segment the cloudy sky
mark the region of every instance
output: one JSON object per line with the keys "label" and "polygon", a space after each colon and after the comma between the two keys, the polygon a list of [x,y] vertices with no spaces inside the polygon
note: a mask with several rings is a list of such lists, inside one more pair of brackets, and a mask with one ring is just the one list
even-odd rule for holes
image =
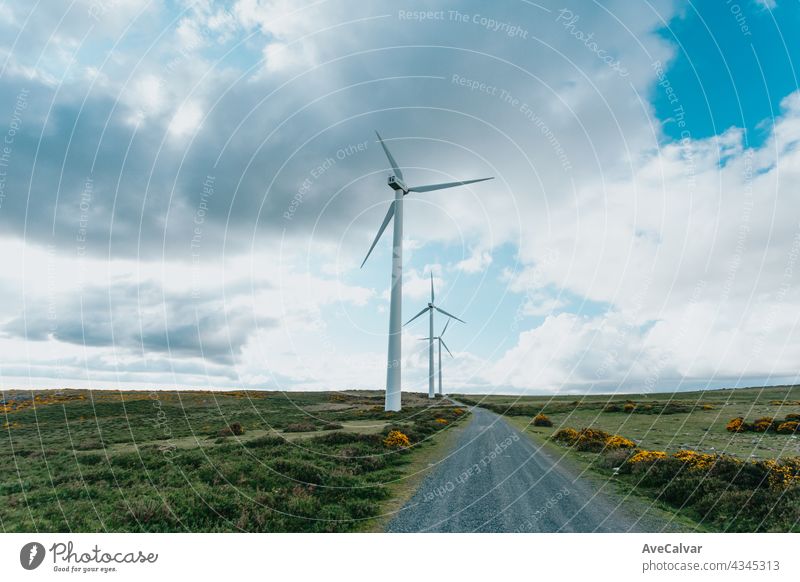
{"label": "cloudy sky", "polygon": [[[380,2],[271,0],[203,1],[75,0],[70,3],[5,2],[0,13],[0,236],[3,242],[0,315],[0,384],[5,388],[66,386],[309,389],[381,388],[384,381],[391,237],[386,236],[363,269],[358,268],[389,204],[387,162],[373,134],[380,130],[411,184],[495,176],[495,180],[464,188],[412,195],[406,199],[404,315],[424,307],[431,272],[443,307],[468,321],[449,328],[447,340],[456,357],[445,361],[445,387],[470,392],[636,391],[795,382],[800,358],[800,218],[797,203],[800,168],[800,92],[795,64],[800,7],[785,0],[735,0],[731,2],[627,1]],[[404,390],[426,390],[425,324],[418,320],[404,333]]]}

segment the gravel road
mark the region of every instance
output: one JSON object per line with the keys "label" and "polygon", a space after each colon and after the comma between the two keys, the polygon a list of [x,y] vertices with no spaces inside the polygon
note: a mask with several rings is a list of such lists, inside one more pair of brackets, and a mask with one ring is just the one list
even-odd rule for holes
{"label": "gravel road", "polygon": [[582,476],[571,460],[566,462],[541,448],[495,413],[474,407],[469,425],[463,429],[451,454],[436,466],[423,481],[418,490],[387,527],[388,532],[632,532],[682,531],[682,527],[670,521],[668,515],[639,498],[625,497],[612,491],[610,485],[601,478]]}

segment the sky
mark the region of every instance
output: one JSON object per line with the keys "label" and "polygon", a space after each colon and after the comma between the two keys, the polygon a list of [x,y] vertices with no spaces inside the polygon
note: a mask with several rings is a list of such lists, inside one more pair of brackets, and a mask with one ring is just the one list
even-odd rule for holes
{"label": "sky", "polygon": [[[311,390],[380,389],[385,381],[391,242],[388,232],[363,267],[359,268],[393,195],[386,183],[390,168],[373,132],[380,131],[411,185],[495,176],[494,180],[450,190],[411,194],[405,198],[403,320],[426,306],[432,274],[440,306],[467,321],[450,325],[445,340],[455,356],[443,358],[445,391],[536,394],[678,390],[796,382],[800,350],[800,218],[795,201],[800,167],[799,4],[788,0],[658,1],[355,2],[344,0],[280,0],[188,1],[76,0],[70,3],[4,2],[0,14],[0,236],[3,245],[0,314],[0,385],[3,389],[61,387]],[[427,391],[426,323],[422,317],[403,330],[403,390]]]}

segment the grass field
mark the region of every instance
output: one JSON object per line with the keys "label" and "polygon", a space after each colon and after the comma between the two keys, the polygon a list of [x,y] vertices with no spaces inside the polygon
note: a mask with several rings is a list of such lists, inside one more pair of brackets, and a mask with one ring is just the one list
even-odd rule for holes
{"label": "grass field", "polygon": [[[792,430],[777,431],[788,416],[800,414],[800,386],[784,386],[695,392],[544,397],[540,396],[458,396],[458,401],[481,406],[508,417],[512,423],[542,443],[559,443],[571,455],[595,472],[615,481],[624,489],[634,494],[648,497],[692,520],[702,529],[717,531],[800,531],[800,433],[792,422],[787,424]],[[760,418],[762,431],[732,432],[726,428],[731,419],[740,417],[751,426]],[[534,416],[543,414],[547,421],[534,424]],[[765,416],[775,421],[766,423]]]}
{"label": "grass field", "polygon": [[[800,413],[800,386],[690,392],[616,395],[568,396],[488,396],[484,397],[456,396],[458,400],[467,404],[479,404],[501,414],[532,418],[541,411],[553,421],[553,427],[528,427],[533,431],[546,437],[562,427],[582,428],[593,427],[632,439],[642,448],[669,451],[688,449],[710,453],[725,453],[744,458],[771,459],[800,456],[800,435],[787,435],[771,433],[731,433],[724,429],[730,419],[741,416],[752,420],[765,416],[783,418],[788,414]],[[634,403],[633,412],[624,412],[625,403]]]}
{"label": "grass field", "polygon": [[[445,401],[432,402],[420,395],[404,393],[402,413],[383,412],[383,392],[294,393],[260,392],[130,392],[67,390],[34,392],[3,391],[0,444],[5,454],[0,459],[0,530],[5,531],[115,531],[357,531],[369,529],[402,486],[416,456],[425,454],[439,434],[468,415]],[[410,447],[387,446],[385,437],[394,429],[408,436]]]}

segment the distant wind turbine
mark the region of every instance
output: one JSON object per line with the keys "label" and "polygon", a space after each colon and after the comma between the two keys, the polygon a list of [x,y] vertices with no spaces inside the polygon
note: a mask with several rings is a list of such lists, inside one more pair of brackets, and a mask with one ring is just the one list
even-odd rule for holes
{"label": "distant wind turbine", "polygon": [[[433,277],[431,272],[431,296],[430,301],[427,306],[405,324],[406,326],[427,312],[429,313],[429,337],[424,339],[429,340],[429,398],[435,398],[434,383],[435,372],[434,363],[434,340],[438,339],[441,343],[441,338],[434,337],[434,311],[438,311],[450,318],[465,323],[464,321],[435,305],[435,299]],[[441,369],[441,346],[439,352],[439,363]],[[440,377],[440,395],[441,393],[441,375]],[[445,329],[449,321],[448,319]]]}
{"label": "distant wind turbine", "polygon": [[388,177],[388,184],[394,191],[394,198],[371,246],[361,266],[363,266],[391,220],[394,218],[390,308],[389,321],[389,333],[387,357],[387,375],[385,399],[385,411],[401,411],[401,369],[402,347],[401,343],[402,323],[402,253],[403,231],[403,197],[411,192],[420,193],[449,188],[493,179],[493,177],[413,187],[405,186],[403,175],[393,156],[377,131],[375,132],[394,173]]}
{"label": "distant wind turbine", "polygon": [[[438,341],[438,378],[439,382],[438,387],[438,393],[441,397],[443,395],[442,382],[442,347],[444,347],[452,359],[454,356],[447,346],[442,337],[446,331],[451,319],[448,319],[443,330],[439,335],[431,338]],[[428,338],[421,338],[421,341],[432,339]]]}

